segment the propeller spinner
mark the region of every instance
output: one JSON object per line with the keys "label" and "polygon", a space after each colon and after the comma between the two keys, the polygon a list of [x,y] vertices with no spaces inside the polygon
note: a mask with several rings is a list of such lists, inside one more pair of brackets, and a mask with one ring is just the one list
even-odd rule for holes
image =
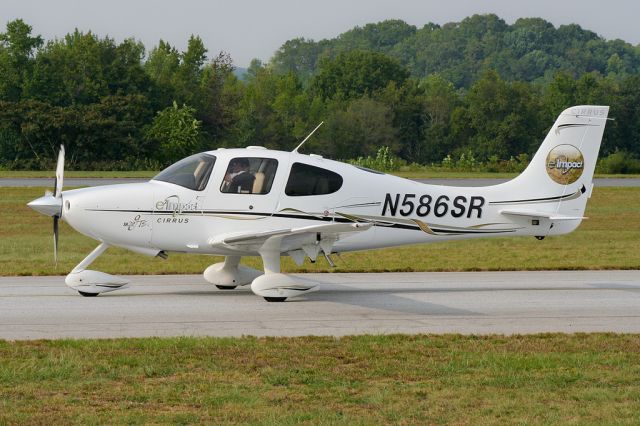
{"label": "propeller spinner", "polygon": [[29,202],[27,205],[31,208],[45,215],[53,217],[53,232],[54,254],[54,259],[57,265],[57,254],[59,229],[58,222],[62,214],[62,207],[63,203],[62,198],[62,193],[64,166],[65,151],[63,145],[61,145],[58,157],[54,188],[54,192],[47,191],[44,196]]}

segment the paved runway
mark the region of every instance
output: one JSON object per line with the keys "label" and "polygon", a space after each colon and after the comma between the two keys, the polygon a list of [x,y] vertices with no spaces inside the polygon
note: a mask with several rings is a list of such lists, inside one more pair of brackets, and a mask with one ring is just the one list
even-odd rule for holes
{"label": "paved runway", "polygon": [[246,288],[220,292],[197,275],[177,276],[132,276],[130,288],[92,298],[84,298],[65,286],[62,277],[0,277],[0,339],[32,339],[70,337],[183,336],[199,335],[226,336],[254,335],[258,336],[341,335],[368,333],[463,333],[467,334],[561,332],[640,332],[640,271],[547,271],[531,272],[335,274],[304,274],[305,277],[323,282],[320,291],[282,303],[268,303]]}
{"label": "paved runway", "polygon": [[[145,182],[149,179],[131,178],[65,178],[64,183],[65,188],[74,187],[95,186],[125,183]],[[499,184],[507,181],[510,179],[503,179],[488,178],[484,179],[414,179],[420,182],[438,185],[457,186],[485,186]],[[0,187],[53,187],[54,179],[40,178],[0,178]],[[594,178],[594,184],[598,187],[636,187],[640,186],[640,178]]]}

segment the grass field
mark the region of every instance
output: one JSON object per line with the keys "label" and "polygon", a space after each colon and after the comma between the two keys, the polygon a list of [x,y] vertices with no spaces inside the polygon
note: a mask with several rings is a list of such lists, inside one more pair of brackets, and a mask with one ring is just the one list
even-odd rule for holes
{"label": "grass field", "polygon": [[[590,219],[584,221],[577,231],[566,236],[550,237],[540,242],[530,237],[469,240],[345,254],[337,260],[338,268],[330,269],[323,260],[313,264],[307,262],[299,268],[288,258],[283,259],[283,270],[302,272],[334,271],[338,272],[359,271],[437,271],[575,269],[640,269],[640,188],[596,188],[585,212]],[[81,235],[62,222],[61,229],[58,268],[53,264],[51,219],[37,213],[25,206],[28,201],[42,195],[43,188],[0,188],[0,207],[3,212],[3,224],[0,228],[0,275],[65,275],[98,244],[94,241]],[[93,264],[92,268],[110,273],[131,274],[201,273],[206,267],[221,259],[209,256],[171,254],[168,260],[150,258],[123,250],[111,248]],[[247,258],[242,261],[251,266],[261,268],[260,258]]]}
{"label": "grass field", "polygon": [[500,424],[509,423],[558,424],[640,424],[640,335],[590,334],[565,335],[549,334],[526,336],[466,336],[452,335],[384,336],[276,338],[194,338],[0,342],[0,424],[136,424],[147,423],[356,424]]}
{"label": "grass field", "polygon": [[[159,171],[78,171],[64,170],[64,176],[70,178],[150,178],[156,175]],[[14,171],[0,170],[0,178],[54,178],[56,173],[52,170],[24,170]]]}

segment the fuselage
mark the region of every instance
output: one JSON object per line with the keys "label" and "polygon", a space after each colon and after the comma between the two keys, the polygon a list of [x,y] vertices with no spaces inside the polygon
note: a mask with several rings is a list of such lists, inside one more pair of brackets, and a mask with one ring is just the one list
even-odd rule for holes
{"label": "fuselage", "polygon": [[[225,255],[258,255],[254,252],[241,252],[211,244],[223,237],[275,229],[291,228],[327,222],[371,222],[375,225],[366,231],[343,236],[333,245],[333,253],[476,237],[526,235],[545,236],[551,234],[568,232],[578,226],[579,220],[554,224],[543,218],[535,222],[525,217],[507,217],[499,212],[507,206],[535,205],[553,212],[564,198],[582,196],[584,189],[568,185],[553,198],[541,190],[538,198],[535,188],[527,188],[526,200],[521,197],[522,189],[512,181],[491,187],[451,187],[425,184],[327,159],[318,156],[256,148],[222,149],[204,153],[211,168],[198,184],[192,182],[192,177],[178,171],[162,178],[173,182],[153,179],[146,183],[124,184],[64,191],[62,219],[78,231],[97,240],[148,254],[164,251]],[[231,173],[236,159],[247,159],[254,170],[246,170],[254,188],[238,186],[228,190],[230,175],[238,175],[243,172]]]}

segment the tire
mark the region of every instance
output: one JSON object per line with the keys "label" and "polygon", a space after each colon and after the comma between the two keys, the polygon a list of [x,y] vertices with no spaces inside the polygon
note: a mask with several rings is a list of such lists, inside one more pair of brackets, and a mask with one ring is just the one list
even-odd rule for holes
{"label": "tire", "polygon": [[220,290],[231,290],[236,288],[236,286],[228,286],[216,285],[216,287]]}
{"label": "tire", "polygon": [[88,292],[78,291],[79,294],[84,297],[94,297],[98,296],[99,293],[92,293]]}
{"label": "tire", "polygon": [[286,297],[264,297],[264,299],[268,302],[283,302],[288,298]]}

